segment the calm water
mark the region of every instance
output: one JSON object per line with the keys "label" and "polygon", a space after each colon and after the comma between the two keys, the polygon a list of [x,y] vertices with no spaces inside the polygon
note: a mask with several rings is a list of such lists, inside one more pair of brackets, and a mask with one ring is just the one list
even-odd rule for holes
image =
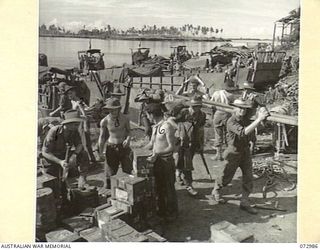
{"label": "calm water", "polygon": [[[48,62],[49,66],[54,66],[63,68],[78,67],[77,51],[88,49],[89,43],[89,39],[73,38],[62,38],[40,37],[39,40],[39,52],[44,53],[48,56]],[[131,63],[131,53],[130,48],[138,48],[140,41],[116,40],[107,40],[91,39],[92,48],[100,48],[105,55],[104,57],[106,68],[115,65],[121,65],[124,63]],[[149,47],[151,55],[157,54],[167,57],[171,54],[172,51],[171,46],[186,45],[188,50],[190,51],[202,53],[210,50],[216,46],[224,43],[218,42],[202,42],[190,41],[186,42],[166,41],[143,41],[141,44],[142,47]],[[249,46],[256,44],[259,41],[237,41],[233,42],[234,45],[247,45],[247,42]]]}

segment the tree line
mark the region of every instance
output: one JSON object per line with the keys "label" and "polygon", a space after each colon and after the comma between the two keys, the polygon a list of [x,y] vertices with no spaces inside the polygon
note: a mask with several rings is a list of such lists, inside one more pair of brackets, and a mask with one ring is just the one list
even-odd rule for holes
{"label": "tree line", "polygon": [[54,24],[47,26],[43,23],[39,28],[40,35],[68,35],[91,36],[99,36],[107,38],[114,36],[157,36],[167,36],[190,37],[214,37],[219,34],[223,33],[223,29],[198,25],[186,24],[181,27],[168,26],[163,26],[159,27],[155,25],[145,25],[141,28],[131,27],[125,30],[112,27],[109,25],[100,29],[96,28],[89,29],[84,25],[79,31],[75,32],[66,29],[62,26],[59,26]]}

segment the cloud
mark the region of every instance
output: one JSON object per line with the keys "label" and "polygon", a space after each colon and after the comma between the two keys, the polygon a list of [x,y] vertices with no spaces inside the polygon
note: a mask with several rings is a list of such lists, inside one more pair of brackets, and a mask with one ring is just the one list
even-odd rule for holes
{"label": "cloud", "polygon": [[170,26],[181,26],[185,24],[189,24],[221,28],[225,31],[224,35],[231,34],[239,34],[239,36],[244,36],[267,35],[272,33],[272,26],[274,21],[288,14],[289,11],[299,6],[299,0],[258,0],[254,1],[250,0],[183,0],[130,0],[40,0],[40,23],[59,25],[76,32],[84,26],[89,29],[96,28],[100,29],[106,27],[108,24],[116,28],[120,28],[125,29],[133,26],[139,28],[145,25]]}
{"label": "cloud", "polygon": [[53,25],[57,26],[58,25],[58,21],[57,18],[55,18],[46,24],[49,26],[49,25]]}

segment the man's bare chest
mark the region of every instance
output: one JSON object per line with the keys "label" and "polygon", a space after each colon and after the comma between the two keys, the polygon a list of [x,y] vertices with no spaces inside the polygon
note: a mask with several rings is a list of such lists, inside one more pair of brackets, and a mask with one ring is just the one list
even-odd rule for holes
{"label": "man's bare chest", "polygon": [[108,119],[107,122],[107,128],[109,132],[117,132],[124,131],[125,127],[125,121],[123,119],[119,118],[120,119]]}

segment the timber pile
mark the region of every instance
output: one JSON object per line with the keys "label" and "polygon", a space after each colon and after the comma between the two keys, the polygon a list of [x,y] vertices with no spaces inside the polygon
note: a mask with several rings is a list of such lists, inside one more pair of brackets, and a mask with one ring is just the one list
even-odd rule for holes
{"label": "timber pile", "polygon": [[298,104],[299,82],[299,44],[297,44],[292,47],[286,51],[286,57],[292,57],[291,63],[288,70],[288,74],[286,76],[279,80],[278,84],[280,89],[282,89],[284,93],[285,98],[289,105],[290,109],[290,115],[298,115]]}

